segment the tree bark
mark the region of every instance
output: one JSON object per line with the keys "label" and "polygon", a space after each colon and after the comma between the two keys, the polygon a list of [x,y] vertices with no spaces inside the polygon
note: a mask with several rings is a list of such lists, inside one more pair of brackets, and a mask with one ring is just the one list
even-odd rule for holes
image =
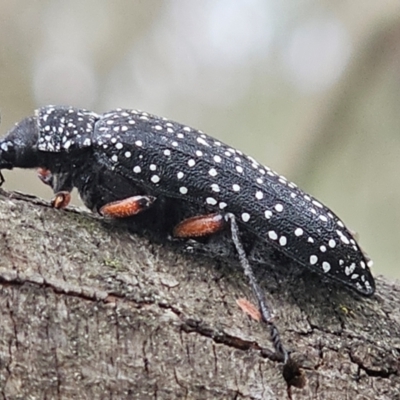
{"label": "tree bark", "polygon": [[45,202],[32,197],[0,190],[0,302],[2,317],[0,340],[0,398],[8,399],[286,399],[291,395],[293,399],[400,399],[400,286],[377,277],[377,294],[367,299],[360,299],[346,290],[329,290],[330,284],[306,278],[287,283],[268,278],[263,281],[267,298],[276,313],[276,322],[284,341],[303,368],[307,381],[303,389],[292,388],[290,392],[282,376],[282,365],[260,351],[271,346],[266,328],[243,313],[235,302],[239,298],[252,298],[246,281],[239,270],[219,265],[212,261],[180,254],[166,246],[157,245],[146,239],[104,224],[94,215],[78,209],[54,210]]}

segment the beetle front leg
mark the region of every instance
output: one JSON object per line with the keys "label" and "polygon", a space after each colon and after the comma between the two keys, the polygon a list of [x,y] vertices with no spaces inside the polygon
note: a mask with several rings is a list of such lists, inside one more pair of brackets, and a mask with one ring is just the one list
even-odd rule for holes
{"label": "beetle front leg", "polygon": [[108,203],[100,208],[99,212],[102,216],[106,217],[117,218],[125,218],[133,216],[146,210],[151,207],[156,199],[156,197],[144,195],[137,195],[124,199]]}
{"label": "beetle front leg", "polygon": [[70,182],[70,177],[66,174],[53,174],[49,169],[43,168],[38,168],[37,170],[38,178],[45,184],[51,187],[55,194],[54,198],[51,201],[51,206],[58,209],[66,208],[69,204],[71,200],[71,196],[72,186]]}
{"label": "beetle front leg", "polygon": [[38,168],[37,171],[37,175],[40,180],[45,184],[52,187],[53,189],[53,182],[54,184],[53,176],[50,170],[49,170],[45,168]]}

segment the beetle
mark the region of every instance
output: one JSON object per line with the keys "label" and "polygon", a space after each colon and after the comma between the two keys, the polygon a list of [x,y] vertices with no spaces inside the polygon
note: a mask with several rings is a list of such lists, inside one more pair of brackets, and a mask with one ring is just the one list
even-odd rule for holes
{"label": "beetle", "polygon": [[241,264],[256,296],[263,321],[270,326],[273,344],[279,358],[287,364],[290,358],[280,339],[278,330],[273,323],[263,293],[255,279],[249,260],[257,260],[268,264],[276,254],[303,268],[309,269],[344,284],[364,296],[371,296],[376,288],[370,269],[372,263],[357,243],[351,232],[331,210],[282,176],[250,157],[202,132],[185,125],[136,110],[118,109],[101,114],[86,110],[63,106],[48,106],[38,109],[34,115],[24,119],[11,129],[0,143],[0,169],[25,168],[39,168],[39,178],[54,189],[53,206],[63,209],[69,202],[71,190],[76,187],[85,205],[93,211],[107,217],[126,219],[140,228],[153,223],[153,231],[172,237],[194,246],[199,245],[221,250],[211,238],[208,244],[204,238],[220,237],[229,254],[233,251]]}

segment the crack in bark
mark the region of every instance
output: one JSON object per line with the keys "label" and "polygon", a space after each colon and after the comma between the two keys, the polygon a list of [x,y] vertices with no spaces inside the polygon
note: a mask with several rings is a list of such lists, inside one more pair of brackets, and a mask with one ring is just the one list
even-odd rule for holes
{"label": "crack in bark", "polygon": [[358,366],[358,368],[365,372],[369,377],[378,377],[387,379],[388,378],[393,375],[398,375],[400,370],[392,368],[382,369],[372,369],[365,366],[362,360],[358,357],[350,352],[349,351],[349,356],[350,360]]}

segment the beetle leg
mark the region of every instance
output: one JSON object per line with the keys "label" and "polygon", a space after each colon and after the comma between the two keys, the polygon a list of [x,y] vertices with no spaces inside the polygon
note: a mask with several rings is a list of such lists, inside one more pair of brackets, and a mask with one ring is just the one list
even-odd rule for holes
{"label": "beetle leg", "polygon": [[66,208],[69,204],[71,200],[71,194],[70,190],[61,190],[56,192],[55,191],[55,195],[51,201],[51,206],[54,208],[58,209],[62,209]]}
{"label": "beetle leg", "polygon": [[71,199],[71,195],[69,191],[61,191],[56,193],[54,198],[51,201],[51,206],[57,209],[61,209],[66,208],[69,204]]}
{"label": "beetle leg", "polygon": [[184,238],[189,238],[205,236],[215,233],[223,229],[226,224],[224,219],[222,215],[217,213],[212,214],[197,216],[186,219],[174,227],[173,234],[175,237]]}
{"label": "beetle leg", "polygon": [[263,322],[267,324],[270,328],[271,339],[276,353],[280,360],[287,364],[289,360],[289,354],[282,343],[279,332],[272,319],[272,314],[268,306],[263,292],[258,284],[248,260],[239,236],[239,228],[236,222],[235,216],[231,213],[226,213],[225,218],[230,224],[232,239],[238,254],[239,260],[245,275],[248,279],[251,287],[256,298]]}
{"label": "beetle leg", "polygon": [[236,217],[232,213],[228,213],[223,216],[217,213],[202,216],[198,216],[186,219],[177,225],[173,232],[174,236],[183,238],[204,236],[212,234],[222,230],[227,223],[230,225],[231,237],[245,275],[249,280],[253,292],[256,297],[262,321],[270,327],[270,332],[273,345],[279,359],[286,364],[289,360],[289,354],[282,343],[279,332],[273,321],[272,314],[268,306],[263,292],[258,284],[248,260],[239,236],[239,228],[236,221]]}
{"label": "beetle leg", "polygon": [[45,168],[38,168],[37,171],[38,178],[45,184],[49,186],[53,187],[53,176],[50,170],[49,170]]}
{"label": "beetle leg", "polygon": [[137,214],[148,209],[154,202],[156,198],[152,196],[137,195],[125,199],[112,202],[106,204],[100,208],[99,212],[102,216],[116,218],[124,218],[136,215]]}

